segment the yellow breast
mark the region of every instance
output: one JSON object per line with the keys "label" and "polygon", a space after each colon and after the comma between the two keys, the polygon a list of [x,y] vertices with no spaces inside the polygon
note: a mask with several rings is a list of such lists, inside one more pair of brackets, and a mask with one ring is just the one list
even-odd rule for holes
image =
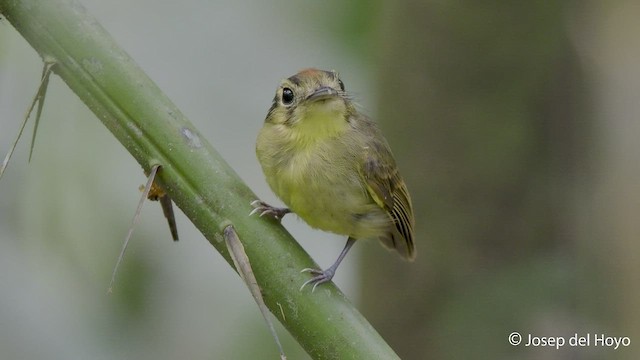
{"label": "yellow breast", "polygon": [[259,136],[257,153],[268,183],[277,196],[295,213],[312,227],[357,238],[374,238],[388,231],[391,224],[389,217],[373,200],[369,195],[358,171],[358,164],[351,151],[345,148],[345,143],[338,138],[302,144],[295,139],[299,134],[291,134],[290,127],[265,125]]}

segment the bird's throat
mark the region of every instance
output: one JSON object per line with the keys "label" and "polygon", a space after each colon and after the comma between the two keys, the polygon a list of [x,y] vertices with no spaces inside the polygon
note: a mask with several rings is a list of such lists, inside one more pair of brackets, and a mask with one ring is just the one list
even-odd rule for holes
{"label": "bird's throat", "polygon": [[329,138],[338,136],[346,131],[349,126],[344,105],[337,102],[312,104],[304,111],[299,113],[300,118],[294,124],[291,129],[299,140],[305,143],[309,144]]}

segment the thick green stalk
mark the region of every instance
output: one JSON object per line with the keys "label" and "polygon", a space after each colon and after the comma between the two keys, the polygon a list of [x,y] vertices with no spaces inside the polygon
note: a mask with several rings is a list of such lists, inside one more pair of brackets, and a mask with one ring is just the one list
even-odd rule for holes
{"label": "thick green stalk", "polygon": [[159,179],[175,202],[228,262],[232,263],[222,237],[222,229],[232,223],[243,243],[268,307],[311,356],[318,359],[396,359],[395,353],[333,284],[326,284],[313,294],[307,289],[300,291],[299,287],[309,276],[299,273],[300,269],[316,266],[311,259],[286,231],[276,223],[250,216],[250,202],[257,198],[176,107],[158,88],[82,6],[70,0],[0,0],[0,12],[24,37],[45,61],[55,61],[53,69],[94,113],[147,171],[155,164],[161,164]]}

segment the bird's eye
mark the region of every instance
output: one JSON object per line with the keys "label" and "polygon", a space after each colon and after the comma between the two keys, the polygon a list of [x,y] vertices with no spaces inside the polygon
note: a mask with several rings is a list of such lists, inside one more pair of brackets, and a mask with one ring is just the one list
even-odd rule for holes
{"label": "bird's eye", "polygon": [[343,81],[339,79],[338,80],[341,91],[345,92],[343,91],[345,91],[345,87]]}
{"label": "bird's eye", "polygon": [[289,105],[293,102],[294,98],[294,94],[292,90],[289,88],[285,87],[282,91],[282,101],[283,105]]}

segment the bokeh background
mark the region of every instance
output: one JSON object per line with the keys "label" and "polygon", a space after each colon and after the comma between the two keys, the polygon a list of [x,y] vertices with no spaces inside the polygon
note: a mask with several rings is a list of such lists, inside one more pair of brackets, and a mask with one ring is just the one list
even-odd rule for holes
{"label": "bokeh background", "polygon": [[[417,223],[418,259],[409,265],[373,242],[356,245],[334,280],[403,359],[637,359],[640,353],[640,68],[640,7],[637,1],[558,1],[554,2],[396,1],[112,1],[80,0],[206,137],[257,194],[268,202],[279,203],[267,187],[254,154],[254,141],[279,80],[309,66],[338,70],[351,93],[384,130],[413,197]],[[0,185],[0,359],[277,359],[277,350],[248,291],[228,265],[178,210],[179,243],[172,242],[158,204],[147,203],[111,295],[106,294],[111,273],[145,181],[140,167],[60,79],[52,77],[32,162],[27,166],[31,122]],[[6,154],[39,82],[42,61],[6,20],[0,20],[0,155]],[[507,337],[512,331],[540,336],[604,335],[630,338],[631,345],[623,348],[590,347],[538,348],[508,345]],[[293,216],[283,223],[321,265],[330,265],[342,247],[344,238],[310,229]],[[279,325],[289,359],[309,358]]]}

